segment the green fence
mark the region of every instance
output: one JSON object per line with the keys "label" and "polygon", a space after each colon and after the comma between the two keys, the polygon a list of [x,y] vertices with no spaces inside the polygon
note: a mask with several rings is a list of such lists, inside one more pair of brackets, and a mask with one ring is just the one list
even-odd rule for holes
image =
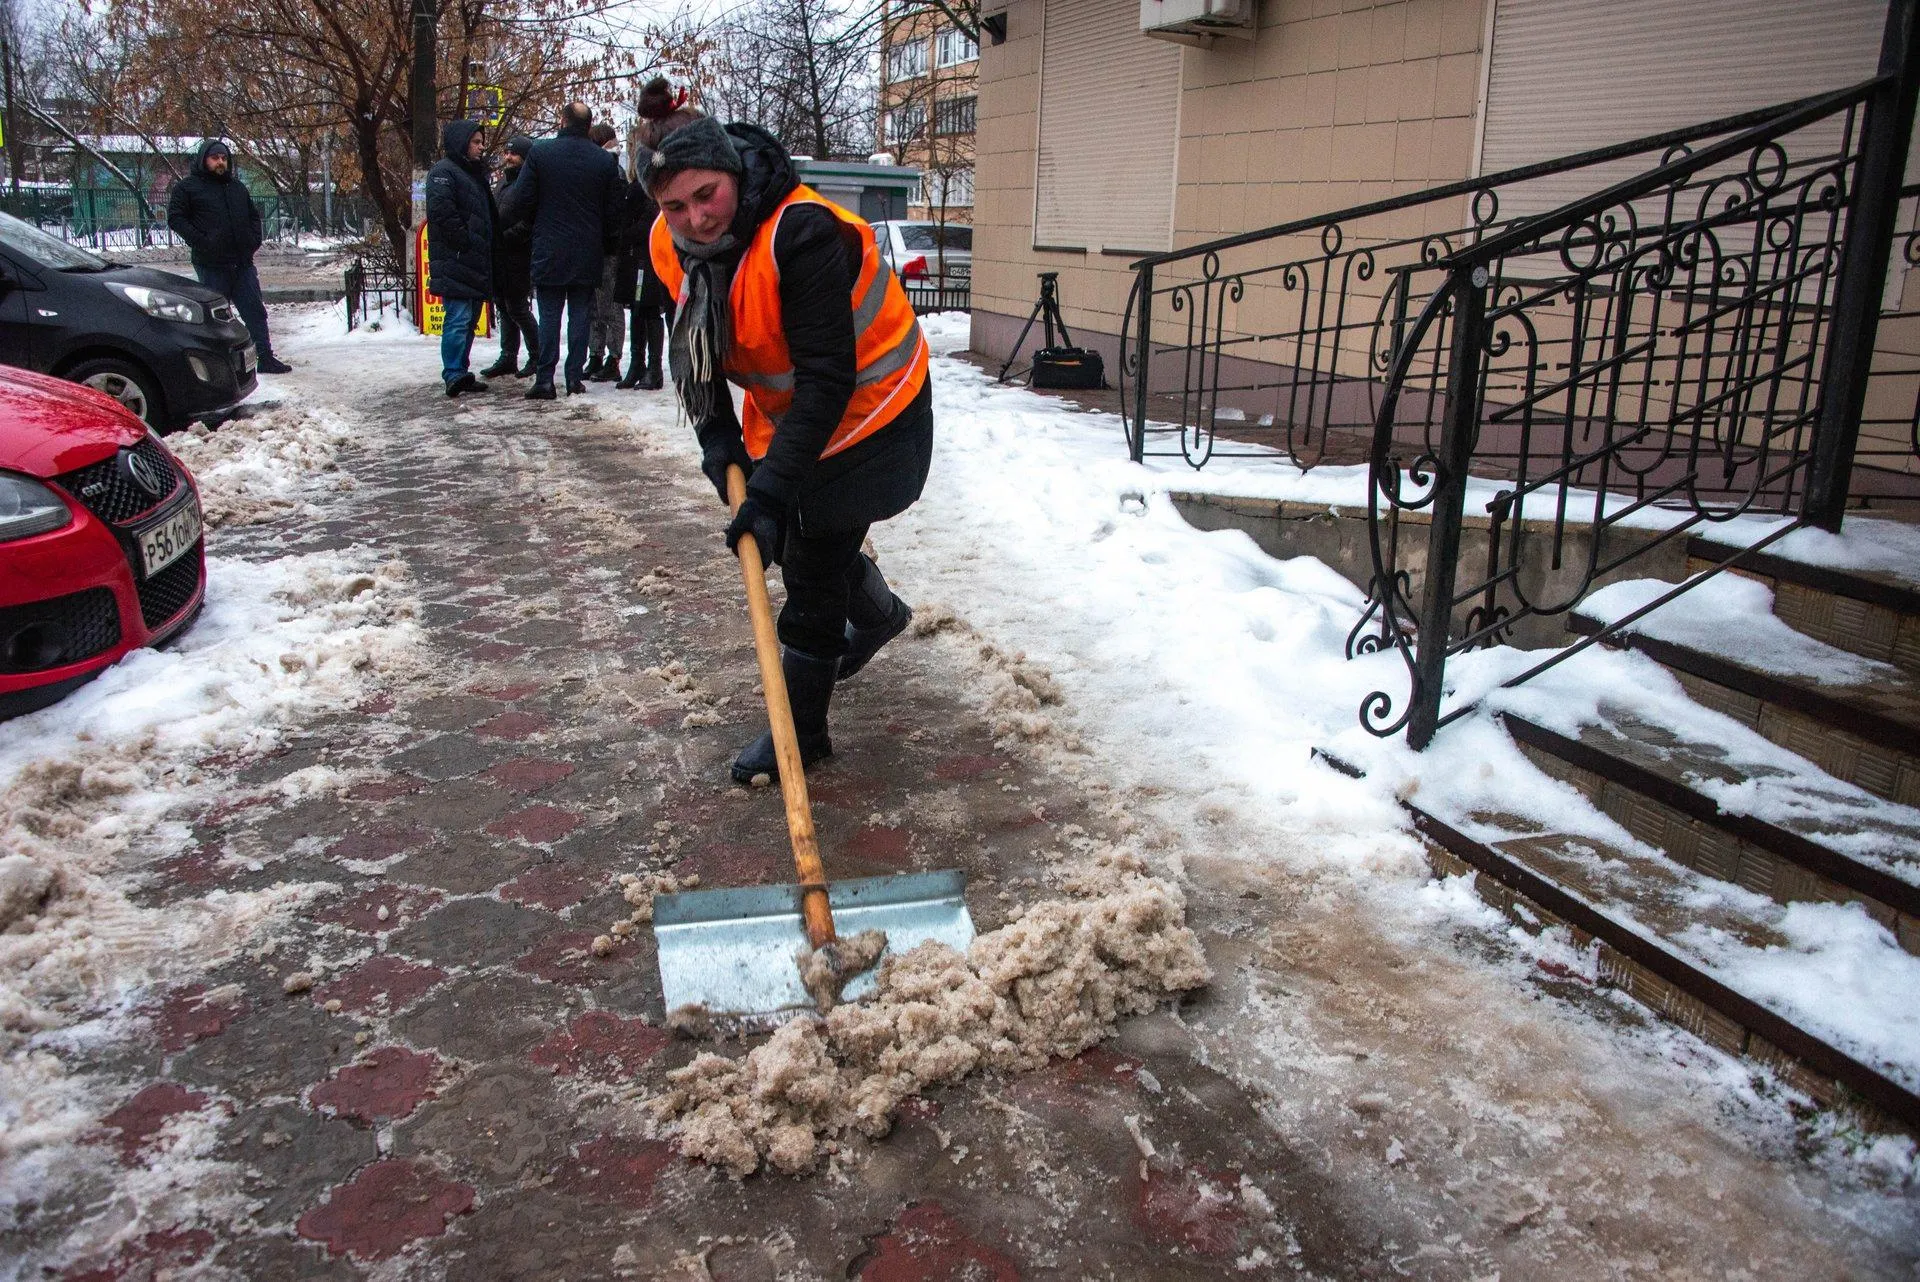
{"label": "green fence", "polygon": [[[148,195],[146,209],[127,188],[76,187],[54,188],[40,187],[13,192],[0,191],[0,210],[77,244],[103,250],[167,246],[178,242],[166,226],[165,195]],[[317,198],[304,202],[289,201],[275,193],[255,191],[254,198],[262,212],[264,237],[269,241],[287,242],[310,236],[361,236],[378,223],[361,201],[334,196],[330,221],[325,215],[323,202]]]}

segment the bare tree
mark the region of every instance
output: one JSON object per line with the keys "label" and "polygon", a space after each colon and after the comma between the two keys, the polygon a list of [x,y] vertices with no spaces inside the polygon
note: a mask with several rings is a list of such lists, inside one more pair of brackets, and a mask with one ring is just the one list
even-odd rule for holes
{"label": "bare tree", "polygon": [[830,0],[751,0],[716,24],[700,87],[705,108],[723,117],[752,121],[770,130],[790,151],[823,159],[863,157],[870,151],[876,109],[877,9],[858,0],[852,4]]}

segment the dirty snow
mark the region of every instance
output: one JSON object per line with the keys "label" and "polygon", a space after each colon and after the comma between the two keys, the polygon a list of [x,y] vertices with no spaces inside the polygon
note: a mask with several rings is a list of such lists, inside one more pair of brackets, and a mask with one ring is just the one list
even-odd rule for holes
{"label": "dirty snow", "polygon": [[[207,603],[197,621],[165,649],[137,651],[51,708],[0,725],[0,1228],[63,1173],[94,1159],[71,1143],[99,1112],[92,1083],[63,1075],[48,1048],[107,1039],[157,988],[230,954],[312,894],[313,887],[280,885],[246,893],[217,890],[160,912],[131,897],[142,879],[189,845],[188,815],[220,795],[229,763],[268,751],[302,720],[361,699],[374,683],[406,671],[419,638],[409,586],[400,567],[339,551],[250,562],[219,555],[218,533],[209,536]],[[304,502],[330,484],[322,473],[343,435],[332,416],[283,410],[247,420],[229,441],[186,443],[182,456],[208,465],[197,475],[210,513],[239,514]],[[168,1147],[129,1190],[136,1203],[173,1197],[204,1182],[198,1155],[211,1141],[211,1127]]]}

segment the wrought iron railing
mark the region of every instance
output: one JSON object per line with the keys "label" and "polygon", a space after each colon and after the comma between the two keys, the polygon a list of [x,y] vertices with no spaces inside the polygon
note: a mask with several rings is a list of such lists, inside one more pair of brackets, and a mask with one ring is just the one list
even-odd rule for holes
{"label": "wrought iron railing", "polygon": [[966,311],[971,310],[970,281],[957,278],[949,278],[943,283],[929,284],[914,280],[903,280],[903,286],[911,306],[917,314],[945,311]]}
{"label": "wrought iron railing", "polygon": [[[1758,511],[1788,518],[1743,557],[1809,522],[1837,529],[1852,482],[1914,103],[1913,0],[1895,0],[1879,76],[1854,87],[1574,157],[1422,192],[1139,260],[1123,336],[1123,408],[1132,456],[1177,455],[1196,467],[1231,454],[1278,457],[1298,467],[1365,460],[1372,561],[1368,608],[1349,639],[1349,654],[1394,650],[1406,662],[1406,695],[1377,691],[1362,703],[1361,724],[1423,748],[1438,728],[1478,705],[1467,695],[1443,712],[1448,658],[1508,639],[1521,621],[1566,614],[1606,577],[1703,524]],[[1739,556],[1689,579],[1640,611],[1550,656],[1506,684],[1518,685],[1740,560]],[[1542,200],[1573,177],[1594,194],[1567,204]],[[1920,377],[1920,357],[1896,367],[1880,354],[1881,378]],[[1469,488],[1479,518],[1463,548]]]}
{"label": "wrought iron railing", "polygon": [[411,276],[369,270],[362,259],[356,258],[344,272],[343,281],[347,327],[350,332],[361,325],[389,314],[412,319],[414,307],[414,282]]}

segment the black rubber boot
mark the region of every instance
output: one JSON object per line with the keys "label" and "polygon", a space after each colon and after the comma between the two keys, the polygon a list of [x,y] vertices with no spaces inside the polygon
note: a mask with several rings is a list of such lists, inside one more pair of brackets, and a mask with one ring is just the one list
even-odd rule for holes
{"label": "black rubber boot", "polygon": [[615,385],[618,390],[631,390],[640,386],[643,375],[641,354],[635,351],[630,360],[627,372]]}
{"label": "black rubber boot", "polygon": [[518,375],[517,360],[511,360],[502,354],[494,363],[479,371],[479,376],[483,378],[492,378],[513,377]]}
{"label": "black rubber boot", "polygon": [[[836,677],[837,660],[818,658],[790,648],[782,649],[782,664],[803,765],[809,767],[833,754],[827,726],[827,714]],[[756,776],[765,775],[771,780],[778,780],[778,769],[771,731],[741,750],[731,767],[732,778],[740,784],[751,784]]]}
{"label": "black rubber boot", "polygon": [[838,676],[843,682],[858,673],[881,648],[906,629],[912,618],[912,609],[891,591],[877,565],[863,554],[864,571],[861,580],[855,584],[849,599],[847,632],[848,648],[839,661]]}

